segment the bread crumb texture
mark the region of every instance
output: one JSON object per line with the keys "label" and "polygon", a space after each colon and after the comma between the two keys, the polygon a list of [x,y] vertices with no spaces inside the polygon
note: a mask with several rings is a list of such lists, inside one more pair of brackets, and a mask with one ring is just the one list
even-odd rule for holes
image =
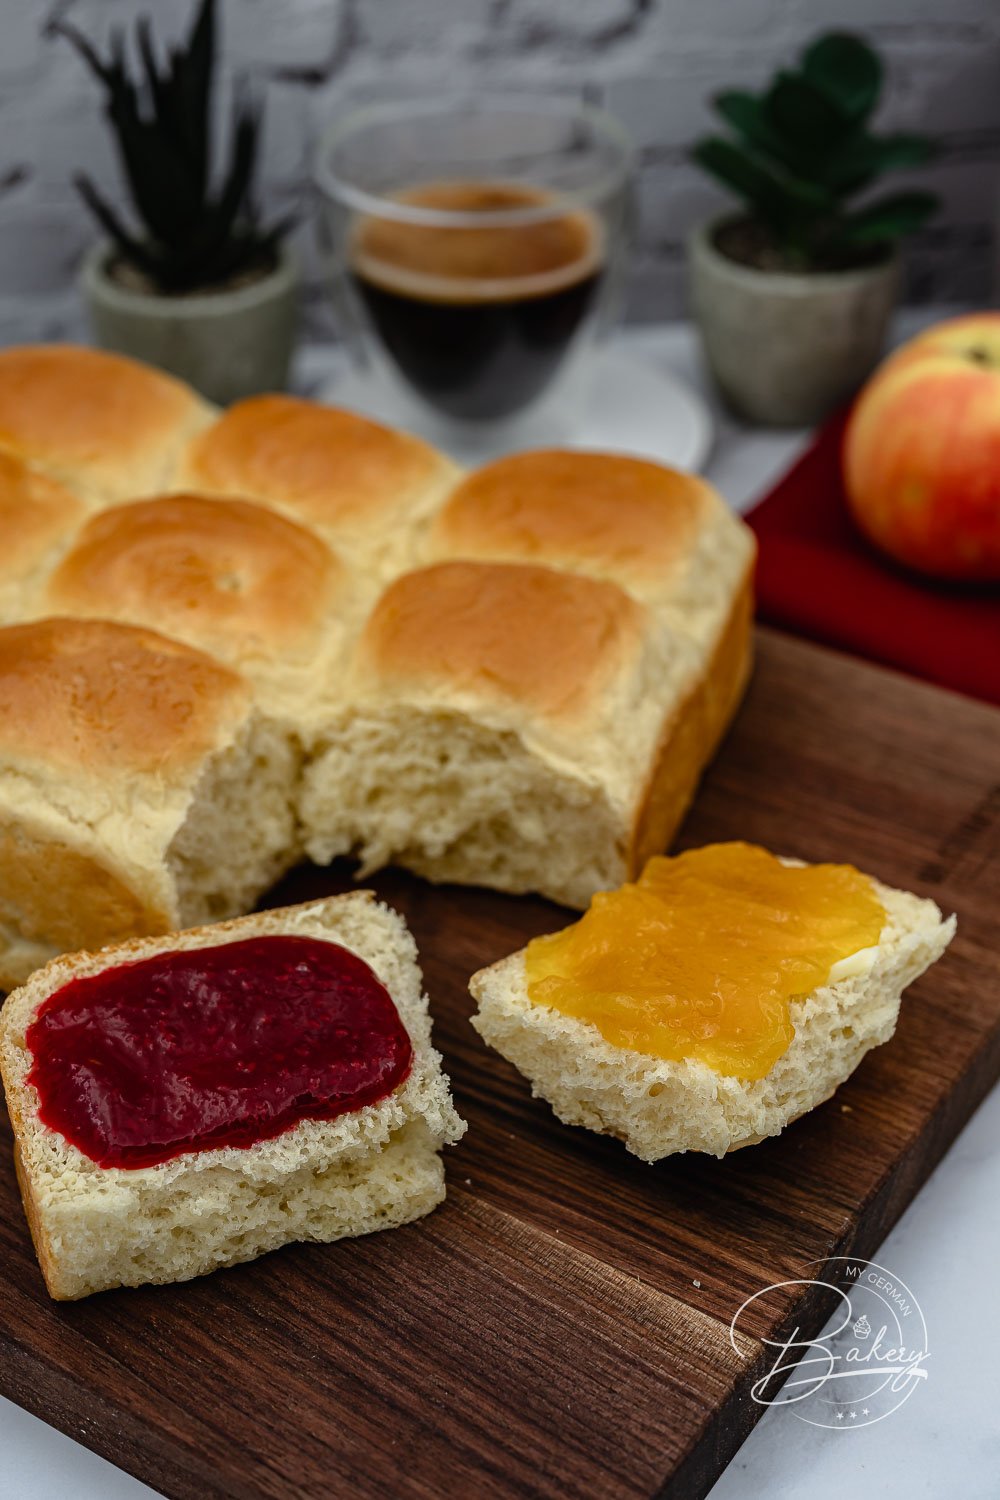
{"label": "bread crumb texture", "polygon": [[[397,1226],[424,1215],[442,1201],[446,1189],[439,1149],[465,1133],[435,1050],[414,942],[400,916],[364,891],[160,938],[141,938],[114,950],[54,960],[8,997],[0,1017],[0,1064],[14,1131],[18,1176],[40,1263],[52,1297],[69,1300],[114,1287],[184,1280],[255,1257],[293,1241],[327,1242]],[[188,1153],[156,1166],[134,1169],[103,1169],[38,1119],[38,1095],[26,1081],[32,1060],[24,1039],[41,1003],[71,979],[94,974],[116,962],[141,960],[155,953],[203,947],[266,934],[294,934],[337,942],[362,957],[389,991],[413,1044],[413,1067],[402,1085],[386,1099],[330,1120],[304,1120],[282,1134],[248,1148],[229,1147]]]}

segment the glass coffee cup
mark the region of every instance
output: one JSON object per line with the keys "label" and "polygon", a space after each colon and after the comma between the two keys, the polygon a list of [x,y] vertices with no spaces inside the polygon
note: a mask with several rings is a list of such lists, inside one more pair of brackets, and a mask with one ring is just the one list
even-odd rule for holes
{"label": "glass coffee cup", "polygon": [[589,358],[615,319],[623,270],[632,153],[627,137],[612,116],[568,101],[527,99],[516,95],[386,104],[358,110],[334,125],[322,140],[317,161],[322,243],[344,334],[361,364],[394,392],[412,425],[471,433],[514,427],[543,407],[551,413],[580,391]]}

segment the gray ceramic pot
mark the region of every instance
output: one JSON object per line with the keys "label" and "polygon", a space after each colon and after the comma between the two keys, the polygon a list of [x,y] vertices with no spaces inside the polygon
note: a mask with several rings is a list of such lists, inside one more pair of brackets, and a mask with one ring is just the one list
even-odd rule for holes
{"label": "gray ceramic pot", "polygon": [[883,350],[899,282],[899,259],[894,255],[873,266],[843,272],[802,274],[759,271],[728,259],[715,248],[714,235],[724,220],[717,219],[695,231],[688,242],[692,305],[709,367],[728,402],[739,415],[758,423],[777,426],[812,425],[857,388],[876,365]]}
{"label": "gray ceramic pot", "polygon": [[169,297],[126,289],[107,277],[108,245],[99,245],[87,256],[80,277],[95,336],[102,347],[141,359],[189,382],[208,399],[223,405],[249,395],[284,388],[297,330],[298,302],[298,272],[290,251],[283,245],[276,270],[264,278],[233,290]]}

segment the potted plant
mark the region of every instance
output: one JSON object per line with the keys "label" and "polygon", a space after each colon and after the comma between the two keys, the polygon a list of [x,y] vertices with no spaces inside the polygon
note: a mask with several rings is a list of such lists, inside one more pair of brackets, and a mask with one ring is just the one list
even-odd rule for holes
{"label": "potted plant", "polygon": [[899,284],[898,239],[920,226],[937,205],[932,195],[914,190],[869,198],[865,192],[883,173],[924,163],[933,149],[925,137],[909,134],[873,134],[869,125],[881,92],[882,70],[878,56],[858,37],[832,32],[807,47],[797,70],[781,70],[761,95],[731,89],[717,96],[712,103],[734,135],[704,139],[694,148],[694,158],[745,203],[744,211],[716,219],[694,232],[689,245],[693,305],[710,369],[730,404],[744,417],[776,426],[813,423],[860,384],[879,359]]}
{"label": "potted plant", "polygon": [[102,346],[146,360],[190,382],[208,398],[221,403],[285,384],[296,329],[298,276],[284,238],[292,220],[263,225],[256,207],[255,185],[262,111],[245,89],[237,88],[232,108],[228,164],[223,172],[213,174],[212,125],[216,51],[216,0],[203,0],[186,43],[159,58],[148,17],[135,23],[135,52],[141,66],[137,80],[129,76],[124,29],[112,32],[108,55],[103,58],[80,32],[62,20],[53,28],[71,41],[106,90],[106,108],[140,231],[129,228],[86,176],[76,178],[78,189],[107,236],[86,259],[80,279],[96,335]]}

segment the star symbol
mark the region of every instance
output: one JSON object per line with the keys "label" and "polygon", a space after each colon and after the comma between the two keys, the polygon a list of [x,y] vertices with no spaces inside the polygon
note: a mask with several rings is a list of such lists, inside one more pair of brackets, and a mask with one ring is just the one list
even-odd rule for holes
{"label": "star symbol", "polygon": [[857,1414],[855,1411],[851,1411],[850,1414],[851,1419],[852,1419],[856,1418]]}
{"label": "star symbol", "polygon": [[844,1417],[844,1412],[837,1412],[837,1420],[842,1421]]}
{"label": "star symbol", "polygon": [[862,1415],[867,1416],[870,1414],[868,1408],[864,1408],[862,1414]]}

